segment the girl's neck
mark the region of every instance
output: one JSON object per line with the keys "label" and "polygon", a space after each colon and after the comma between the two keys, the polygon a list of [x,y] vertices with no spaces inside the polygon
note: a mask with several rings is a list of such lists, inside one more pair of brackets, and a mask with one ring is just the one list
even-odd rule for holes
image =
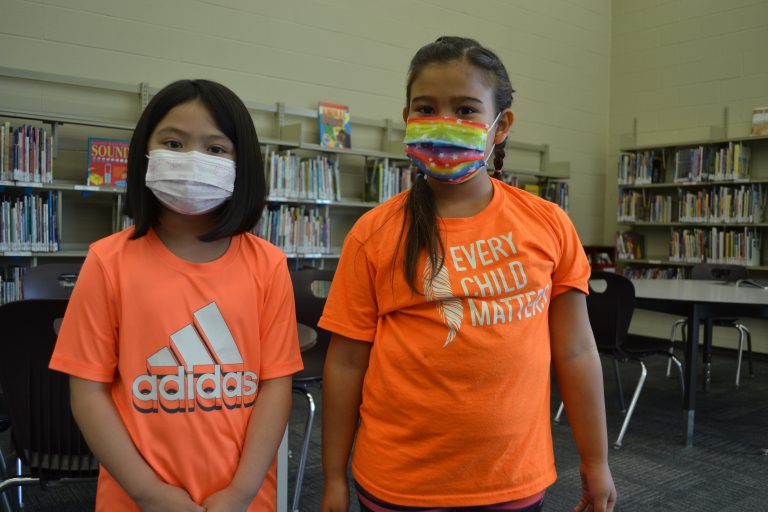
{"label": "girl's neck", "polygon": [[483,210],[490,202],[493,196],[493,185],[490,178],[485,171],[481,171],[474,177],[464,183],[458,184],[451,184],[441,183],[428,177],[427,180],[433,193],[438,216],[448,218],[462,218],[474,216]]}
{"label": "girl's neck", "polygon": [[230,237],[208,242],[201,241],[198,237],[210,231],[215,225],[215,220],[211,214],[198,215],[194,216],[184,215],[162,208],[155,231],[157,235],[163,243],[173,254],[182,259],[195,263],[203,263],[213,261],[224,255],[229,247]]}

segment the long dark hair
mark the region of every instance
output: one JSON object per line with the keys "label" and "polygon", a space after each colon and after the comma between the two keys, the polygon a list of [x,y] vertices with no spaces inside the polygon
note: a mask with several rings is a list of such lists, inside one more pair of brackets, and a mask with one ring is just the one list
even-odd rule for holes
{"label": "long dark hair", "polygon": [[253,120],[243,102],[234,92],[219,83],[199,79],[195,80],[180,80],[167,85],[155,95],[144,110],[133,133],[129,148],[127,188],[124,213],[134,220],[135,226],[131,238],[139,238],[145,235],[150,228],[157,225],[160,208],[154,195],[145,185],[147,166],[147,147],[153,130],[173,107],[192,101],[200,101],[212,115],[218,127],[234,144],[236,155],[236,175],[232,197],[215,211],[216,224],[211,231],[198,237],[203,241],[211,241],[247,232],[255,226],[260,218],[266,202],[266,186],[263,161]]}
{"label": "long dark hair", "polygon": [[[403,232],[406,232],[405,245],[404,272],[409,286],[414,293],[421,293],[416,285],[416,277],[418,260],[422,250],[426,250],[431,264],[432,273],[431,278],[435,278],[443,263],[445,250],[439,234],[436,207],[433,193],[424,176],[419,174],[405,200],[403,226],[398,245],[398,251]],[[496,54],[472,39],[448,36],[444,36],[421,48],[414,56],[409,67],[406,95],[406,107],[410,108],[411,86],[426,65],[437,63],[445,63],[453,61],[466,61],[485,73],[493,84],[495,108],[498,113],[511,106],[513,90],[506,68]],[[503,165],[505,140],[494,148],[494,167],[498,173]]]}

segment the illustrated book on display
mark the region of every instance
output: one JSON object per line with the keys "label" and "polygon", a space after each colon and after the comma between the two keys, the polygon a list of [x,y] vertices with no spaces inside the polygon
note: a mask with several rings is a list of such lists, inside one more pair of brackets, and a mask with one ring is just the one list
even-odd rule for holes
{"label": "illustrated book on display", "polygon": [[88,142],[88,165],[87,185],[126,187],[129,140],[89,137]]}
{"label": "illustrated book on display", "polygon": [[320,133],[320,143],[322,147],[341,149],[351,149],[351,138],[350,115],[348,106],[332,103],[320,102],[318,108],[318,114]]}

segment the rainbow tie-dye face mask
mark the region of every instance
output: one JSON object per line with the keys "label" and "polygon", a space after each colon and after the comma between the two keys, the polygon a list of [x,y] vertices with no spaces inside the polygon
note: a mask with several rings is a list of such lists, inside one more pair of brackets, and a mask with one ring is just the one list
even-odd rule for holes
{"label": "rainbow tie-dye face mask", "polygon": [[461,183],[471,178],[486,165],[485,149],[489,132],[498,120],[499,115],[490,126],[480,122],[441,116],[412,118],[407,120],[404,143],[406,147],[406,153],[419,169],[434,179],[450,183]]}

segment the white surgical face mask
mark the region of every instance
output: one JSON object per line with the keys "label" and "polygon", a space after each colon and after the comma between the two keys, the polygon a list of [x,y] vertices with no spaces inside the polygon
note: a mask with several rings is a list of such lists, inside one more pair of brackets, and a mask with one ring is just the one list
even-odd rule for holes
{"label": "white surgical face mask", "polygon": [[235,176],[235,162],[226,158],[209,155],[195,151],[181,152],[160,149],[150,151],[148,157],[149,161],[145,181],[147,186],[164,206],[178,213],[188,215],[200,215],[214,210],[233,195]]}

